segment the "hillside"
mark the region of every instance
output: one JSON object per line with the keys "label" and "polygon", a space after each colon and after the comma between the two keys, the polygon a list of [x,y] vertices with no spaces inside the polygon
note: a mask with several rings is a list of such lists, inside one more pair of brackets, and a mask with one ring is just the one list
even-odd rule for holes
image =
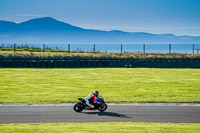
{"label": "hillside", "polygon": [[89,29],[85,29],[66,23],[62,22],[50,17],[45,17],[41,18],[37,18],[26,21],[21,23],[17,23],[6,21],[0,21],[0,43],[57,43],[95,43],[102,43],[106,44],[111,43],[133,43],[131,44],[140,43],[179,43],[183,44],[192,43],[200,43],[200,36],[178,36],[171,34],[154,34],[142,32],[127,32],[116,30],[108,31],[104,31]]}

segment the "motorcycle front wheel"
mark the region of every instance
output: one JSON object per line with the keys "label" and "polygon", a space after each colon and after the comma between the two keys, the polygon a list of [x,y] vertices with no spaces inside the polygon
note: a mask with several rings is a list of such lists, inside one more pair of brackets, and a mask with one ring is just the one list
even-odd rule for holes
{"label": "motorcycle front wheel", "polygon": [[83,104],[82,103],[79,103],[75,104],[73,108],[75,110],[73,111],[80,112],[83,110]]}
{"label": "motorcycle front wheel", "polygon": [[102,105],[98,107],[98,109],[100,112],[104,112],[107,108],[107,107],[106,103],[105,105]]}

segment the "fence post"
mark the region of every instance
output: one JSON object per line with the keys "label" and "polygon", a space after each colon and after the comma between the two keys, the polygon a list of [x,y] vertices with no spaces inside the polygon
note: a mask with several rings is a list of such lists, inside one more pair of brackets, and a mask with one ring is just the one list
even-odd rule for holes
{"label": "fence post", "polygon": [[171,44],[169,44],[169,53],[171,53]]}
{"label": "fence post", "polygon": [[145,55],[145,44],[143,44],[143,52]]}
{"label": "fence post", "polygon": [[16,43],[14,43],[14,54],[16,51]]}
{"label": "fence post", "polygon": [[93,52],[95,53],[96,50],[95,45],[94,43]]}
{"label": "fence post", "polygon": [[192,53],[194,54],[195,46],[193,43],[193,49]]}
{"label": "fence post", "polygon": [[43,44],[43,55],[45,51],[45,44]]}
{"label": "fence post", "polygon": [[68,53],[70,53],[70,44],[68,44]]}
{"label": "fence post", "polygon": [[123,47],[122,43],[121,46],[121,52],[122,54]]}

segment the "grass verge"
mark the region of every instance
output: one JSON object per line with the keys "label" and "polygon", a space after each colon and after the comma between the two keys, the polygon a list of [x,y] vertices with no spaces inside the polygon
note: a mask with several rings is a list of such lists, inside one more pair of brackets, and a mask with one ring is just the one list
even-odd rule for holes
{"label": "grass verge", "polygon": [[52,133],[58,133],[56,132],[62,133],[71,132],[69,133],[76,132],[76,133],[83,132],[104,132],[109,133],[113,132],[118,133],[124,132],[131,133],[129,132],[136,133],[140,132],[142,133],[146,132],[151,133],[199,133],[200,131],[200,124],[198,123],[193,124],[189,123],[177,123],[179,124],[171,123],[143,123],[123,122],[119,122],[113,123],[115,122],[110,122],[108,123],[50,123],[20,124],[0,124],[0,132],[7,133],[15,132],[18,133],[18,132],[23,133],[47,133],[45,132]]}
{"label": "grass verge", "polygon": [[77,97],[84,97],[95,90],[99,90],[101,95],[109,102],[200,102],[200,69],[165,69],[143,68],[93,68],[89,69],[0,69],[0,103],[50,103],[73,102],[77,102]]}
{"label": "grass verge", "polygon": [[63,60],[64,59],[200,59],[200,54],[195,54],[177,53],[170,53],[172,54],[166,53],[134,53],[130,52],[124,53],[111,53],[95,52],[97,53],[89,52],[73,52],[69,53],[65,52],[33,52],[25,51],[19,52],[19,51],[15,53],[12,51],[0,51],[0,59],[41,59],[51,59],[49,60],[59,59]]}

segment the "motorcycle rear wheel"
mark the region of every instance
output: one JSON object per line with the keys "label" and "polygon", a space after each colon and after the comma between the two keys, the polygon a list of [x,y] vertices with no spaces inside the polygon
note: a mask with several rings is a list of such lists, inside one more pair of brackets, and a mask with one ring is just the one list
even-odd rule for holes
{"label": "motorcycle rear wheel", "polygon": [[79,103],[75,104],[73,108],[75,110],[73,111],[80,112],[83,110],[83,104],[82,103]]}

